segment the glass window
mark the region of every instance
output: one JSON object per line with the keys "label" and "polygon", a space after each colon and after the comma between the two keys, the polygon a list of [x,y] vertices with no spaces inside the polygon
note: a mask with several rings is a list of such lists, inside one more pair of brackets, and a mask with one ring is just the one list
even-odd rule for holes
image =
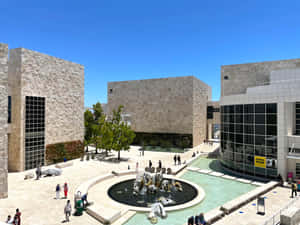
{"label": "glass window", "polygon": [[255,145],[265,145],[265,136],[256,135],[255,138]]}
{"label": "glass window", "polygon": [[275,113],[276,115],[277,111],[277,104],[275,103],[273,104],[267,104],[267,111],[268,115],[270,113]]}
{"label": "glass window", "polygon": [[268,125],[267,128],[267,135],[271,135],[276,136],[277,134],[277,126]]}
{"label": "glass window", "polygon": [[264,135],[265,135],[265,125],[255,125],[255,134]]}
{"label": "glass window", "polygon": [[251,104],[246,104],[248,105],[244,105],[244,113],[247,113],[245,114],[249,113],[252,114],[250,113],[254,113],[254,107],[253,106],[255,105]]}
{"label": "glass window", "polygon": [[254,144],[254,139],[253,135],[244,135],[245,140],[244,141],[245,144]]}
{"label": "glass window", "polygon": [[255,124],[265,124],[265,114],[255,114]]}
{"label": "glass window", "polygon": [[244,132],[247,134],[254,134],[254,132],[253,125],[244,125],[244,130],[245,128]]}
{"label": "glass window", "polygon": [[265,104],[255,104],[255,113],[265,113]]}
{"label": "glass window", "polygon": [[243,125],[241,124],[235,124],[235,132],[238,133],[243,133]]}
{"label": "glass window", "polygon": [[243,115],[241,114],[236,114],[235,117],[235,123],[243,123]]}
{"label": "glass window", "polygon": [[239,114],[243,114],[243,105],[235,105],[235,113]]}
{"label": "glass window", "polygon": [[236,134],[236,138],[235,142],[238,143],[243,143],[243,135],[241,134]]}
{"label": "glass window", "polygon": [[244,145],[245,150],[245,154],[254,155],[254,145]]}
{"label": "glass window", "polygon": [[254,119],[253,114],[247,114],[249,115],[245,114],[244,117],[244,123],[248,124],[252,124],[254,121]]}
{"label": "glass window", "polygon": [[267,113],[267,124],[277,124],[277,115],[275,114],[276,115],[270,114],[268,115]]}

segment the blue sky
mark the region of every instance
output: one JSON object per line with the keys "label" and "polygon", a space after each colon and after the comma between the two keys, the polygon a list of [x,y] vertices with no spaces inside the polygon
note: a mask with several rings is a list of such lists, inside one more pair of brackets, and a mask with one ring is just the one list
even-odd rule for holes
{"label": "blue sky", "polygon": [[250,1],[232,0],[222,1],[180,0],[154,0],[150,1],[142,0],[119,0],[71,1],[67,0],[37,1],[15,1],[11,0],[2,2],[0,6],[0,42],[9,44],[9,48],[24,47],[85,65],[85,105],[89,106],[98,101],[102,103],[107,101],[107,82],[114,81],[155,78],[175,76],[193,75],[210,85],[213,89],[213,100],[218,100],[220,95],[220,66],[223,65],[283,59],[300,58],[300,1],[280,1],[254,0]]}

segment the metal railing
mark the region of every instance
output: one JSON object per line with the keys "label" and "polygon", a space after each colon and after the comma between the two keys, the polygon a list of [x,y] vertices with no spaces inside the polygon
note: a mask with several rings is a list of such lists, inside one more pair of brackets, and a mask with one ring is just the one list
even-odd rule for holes
{"label": "metal railing", "polygon": [[294,205],[300,198],[300,196],[298,196],[296,197],[287,204],[271,217],[262,225],[279,225],[280,223],[280,217],[283,211]]}

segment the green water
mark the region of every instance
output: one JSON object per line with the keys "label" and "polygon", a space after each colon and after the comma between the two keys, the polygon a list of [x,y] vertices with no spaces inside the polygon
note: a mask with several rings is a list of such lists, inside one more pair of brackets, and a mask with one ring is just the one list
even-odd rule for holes
{"label": "green water", "polygon": [[212,170],[218,172],[225,172],[220,164],[219,160],[215,159],[213,159],[203,158],[201,157],[197,159],[188,166],[193,167],[195,167],[203,169]]}
{"label": "green water", "polygon": [[[205,213],[233,199],[254,189],[256,186],[249,184],[242,183],[232,180],[201,174],[196,172],[186,171],[180,178],[196,183],[204,189],[206,195],[204,200],[196,206],[182,210],[168,213],[168,217],[165,219],[160,219],[159,217],[158,225],[182,225],[187,222],[188,217],[192,215],[198,214],[201,212]],[[143,213],[138,213],[130,219],[125,225],[146,225],[151,224],[147,218],[147,214]],[[215,163],[213,159],[200,158],[195,161],[191,166],[198,167],[204,169],[211,169],[211,163]]]}

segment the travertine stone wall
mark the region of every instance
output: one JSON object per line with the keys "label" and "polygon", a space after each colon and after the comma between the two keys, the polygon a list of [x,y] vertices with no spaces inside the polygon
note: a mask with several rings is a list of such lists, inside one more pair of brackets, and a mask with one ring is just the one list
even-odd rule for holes
{"label": "travertine stone wall", "polygon": [[24,170],[24,140],[25,132],[24,128],[25,120],[25,96],[37,96],[46,98],[46,128],[45,141],[46,145],[61,142],[79,140],[83,141],[84,135],[84,66],[37,52],[22,48],[10,50],[10,55],[13,56],[11,64],[12,78],[15,82],[11,84],[14,91],[14,96],[12,96],[12,105],[17,108],[14,110],[17,115],[12,119],[16,127],[16,135],[21,141],[20,146],[15,147],[11,145],[13,140],[11,142],[10,154],[18,157],[10,161],[12,170]]}
{"label": "travertine stone wall", "polygon": [[[221,121],[220,112],[214,112],[213,115],[213,119],[208,119],[208,123],[215,124],[220,124]],[[206,104],[209,106],[213,106],[215,108],[219,108],[220,110],[220,102],[218,101],[210,101]]]}
{"label": "travertine stone wall", "polygon": [[8,98],[8,85],[7,81],[8,77],[8,67],[7,63],[8,59],[8,45],[0,43],[0,198],[8,197],[7,196],[8,189],[7,178],[7,159],[8,155],[7,150],[8,145],[7,142],[7,118],[8,120],[7,110],[8,102],[7,104]]}
{"label": "travertine stone wall", "polygon": [[[222,66],[221,69],[221,96],[226,96],[231,95],[242,94],[246,93],[247,88],[257,86],[257,84],[265,83],[270,81],[270,77],[271,71],[285,69],[300,68],[300,59],[291,59],[293,60],[288,60],[270,61],[258,63],[239,64]],[[228,80],[224,80],[224,76],[228,76]]]}
{"label": "travertine stone wall", "polygon": [[160,133],[167,133],[190,134],[195,133],[197,139],[193,142],[197,145],[200,139],[201,143],[204,140],[206,123],[206,114],[206,103],[208,98],[207,94],[211,92],[210,88],[204,83],[192,76],[185,77],[177,77],[156,79],[116,82],[112,82],[108,83],[108,113],[111,115],[112,110],[117,108],[120,104],[124,106],[124,113],[130,114],[130,119],[133,130],[137,132]]}
{"label": "travertine stone wall", "polygon": [[211,87],[194,77],[193,78],[193,146],[196,146],[200,144],[206,139],[207,131],[207,104],[208,100],[211,100],[211,91],[212,93]]}

